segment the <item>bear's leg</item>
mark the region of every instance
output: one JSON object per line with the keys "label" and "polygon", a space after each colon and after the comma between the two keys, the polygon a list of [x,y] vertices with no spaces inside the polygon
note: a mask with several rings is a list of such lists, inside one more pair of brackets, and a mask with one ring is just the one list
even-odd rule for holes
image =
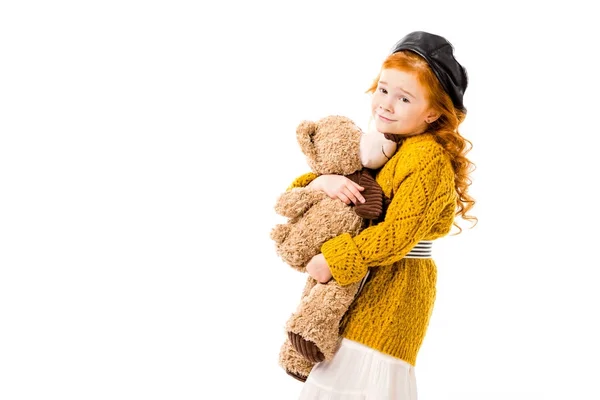
{"label": "bear's leg", "polygon": [[307,378],[314,365],[295,350],[288,339],[286,339],[281,349],[279,356],[279,364],[283,367],[287,374],[302,382],[304,382]]}
{"label": "bear's leg", "polygon": [[288,338],[296,351],[309,361],[316,363],[323,361],[325,358],[323,354],[316,344],[303,338],[303,337],[296,333],[289,331],[288,334]]}
{"label": "bear's leg", "polygon": [[[309,361],[313,363],[317,363],[324,360],[324,355],[314,343],[306,340],[299,335],[288,330],[288,338],[294,349],[307,359]],[[310,296],[312,289],[319,283],[313,278],[309,276],[308,277],[302,294],[301,303]],[[299,310],[302,306],[300,304]],[[294,315],[290,318],[293,319]]]}
{"label": "bear's leg", "polygon": [[[287,322],[286,327],[293,347],[309,361],[315,361],[330,360],[336,352],[341,340],[339,330],[341,320],[356,296],[360,282],[342,287],[333,280],[325,284],[318,284],[314,286],[308,295],[303,298],[301,303],[297,310]],[[319,352],[323,355],[319,358]]]}
{"label": "bear's leg", "polygon": [[[286,338],[282,346],[279,357],[279,363],[285,370],[287,374],[300,381],[304,382],[315,363],[308,360],[296,351],[290,342],[289,338]],[[301,303],[304,298],[310,295],[313,287],[317,284],[316,280],[309,276],[308,277],[301,296]]]}

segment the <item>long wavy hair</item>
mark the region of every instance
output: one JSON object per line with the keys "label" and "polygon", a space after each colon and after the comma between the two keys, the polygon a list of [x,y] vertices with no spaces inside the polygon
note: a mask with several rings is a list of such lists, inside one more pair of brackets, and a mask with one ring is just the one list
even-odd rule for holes
{"label": "long wavy hair", "polygon": [[[469,195],[468,190],[471,183],[470,174],[476,167],[465,155],[472,149],[472,143],[460,135],[458,127],[465,120],[466,113],[455,107],[451,99],[425,60],[414,52],[406,51],[400,51],[387,57],[382,65],[382,69],[395,69],[416,74],[418,81],[425,90],[426,97],[433,109],[440,114],[439,118],[428,126],[427,132],[433,134],[436,140],[447,152],[450,156],[455,178],[455,189],[458,195],[456,215],[472,223],[472,227],[476,225],[477,218],[468,214],[476,201]],[[371,86],[366,92],[372,94],[377,88],[380,77],[379,74]],[[459,233],[463,231],[455,220],[454,225],[459,229]]]}

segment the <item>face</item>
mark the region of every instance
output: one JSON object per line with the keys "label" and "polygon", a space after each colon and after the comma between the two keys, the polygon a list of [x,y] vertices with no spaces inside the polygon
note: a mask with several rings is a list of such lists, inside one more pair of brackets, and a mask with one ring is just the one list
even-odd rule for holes
{"label": "face", "polygon": [[377,130],[384,133],[407,136],[417,135],[424,132],[430,123],[436,119],[436,115],[431,108],[425,96],[425,90],[417,80],[414,74],[394,69],[383,69],[376,89],[372,96],[371,109]]}

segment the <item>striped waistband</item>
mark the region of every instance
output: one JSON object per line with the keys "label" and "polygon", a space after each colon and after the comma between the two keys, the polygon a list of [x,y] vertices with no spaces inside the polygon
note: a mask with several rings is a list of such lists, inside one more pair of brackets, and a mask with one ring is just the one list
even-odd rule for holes
{"label": "striped waistband", "polygon": [[[424,259],[427,258],[431,258],[432,250],[432,245],[433,241],[424,241],[419,242],[406,254],[404,258],[420,258]],[[362,280],[359,286],[357,294],[361,292],[370,275],[370,271],[368,268],[366,275]]]}
{"label": "striped waistband", "polygon": [[404,258],[432,258],[432,247],[433,241],[424,240],[419,242],[406,254]]}

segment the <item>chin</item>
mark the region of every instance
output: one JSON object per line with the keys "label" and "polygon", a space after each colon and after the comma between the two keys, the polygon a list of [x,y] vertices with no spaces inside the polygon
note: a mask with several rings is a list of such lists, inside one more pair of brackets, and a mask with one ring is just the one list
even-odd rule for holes
{"label": "chin", "polygon": [[388,134],[392,134],[394,133],[389,131],[391,131],[389,124],[387,124],[377,121],[375,125],[376,129],[381,133]]}

